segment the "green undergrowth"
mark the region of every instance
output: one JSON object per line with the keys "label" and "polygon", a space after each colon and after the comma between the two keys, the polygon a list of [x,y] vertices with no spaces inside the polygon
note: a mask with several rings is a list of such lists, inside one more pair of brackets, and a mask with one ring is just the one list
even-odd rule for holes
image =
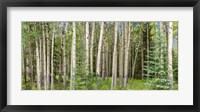
{"label": "green undergrowth", "polygon": [[[92,80],[88,85],[88,83],[81,85],[83,87],[75,87],[75,90],[110,90],[111,88],[111,78],[106,79],[102,80],[100,77],[99,81],[96,79]],[[157,89],[153,89],[146,85],[147,83],[147,81],[145,80],[137,79],[133,79],[129,78],[127,83],[127,87],[125,88],[119,86],[119,80],[117,80],[117,85],[115,89],[116,90],[155,90]],[[69,84],[70,86],[70,82],[68,78],[67,78],[66,82],[67,81],[65,89],[64,89],[63,84],[61,81],[60,84],[57,80],[58,77],[55,78],[57,79],[53,82],[55,82],[54,86],[54,90],[69,90],[70,89]],[[24,80],[22,80],[22,90],[37,90],[37,81],[34,81],[34,83],[31,89],[30,79],[28,77],[27,80],[26,85]],[[178,84],[176,81],[174,84],[174,90],[178,90]],[[43,85],[43,83],[41,88],[44,89]]]}

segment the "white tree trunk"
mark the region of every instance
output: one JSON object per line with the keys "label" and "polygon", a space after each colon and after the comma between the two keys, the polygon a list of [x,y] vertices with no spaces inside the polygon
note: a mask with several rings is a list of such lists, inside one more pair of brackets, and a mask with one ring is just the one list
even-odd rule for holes
{"label": "white tree trunk", "polygon": [[51,52],[51,90],[55,89],[54,88],[54,45],[55,31],[55,27],[53,24],[53,28],[52,39]]}
{"label": "white tree trunk", "polygon": [[49,35],[48,26],[48,22],[46,25],[46,37],[47,41],[46,39],[47,43],[47,67],[46,65],[47,69],[47,90],[49,90],[50,82],[50,42]]}
{"label": "white tree trunk", "polygon": [[62,45],[63,49],[62,47],[63,51],[63,73],[64,77],[63,84],[65,90],[66,86],[66,45],[65,38],[66,32],[65,31],[66,23],[64,23],[63,28],[62,36],[63,42],[63,47]]}
{"label": "white tree trunk", "polygon": [[125,53],[124,68],[124,86],[126,89],[126,85],[128,77],[128,56],[129,58],[128,54],[129,56],[129,51],[130,37],[130,22],[126,22],[125,38]]}
{"label": "white tree trunk", "polygon": [[76,67],[76,24],[77,23],[73,22],[73,32],[72,43],[71,58],[71,69],[70,73],[71,71],[70,75],[71,73],[70,82],[70,90],[73,90],[74,89],[73,85],[75,73],[75,71],[74,71]]}
{"label": "white tree trunk", "polygon": [[123,85],[123,78],[124,66],[123,62],[124,64],[124,24],[122,21],[120,27],[121,25],[121,29],[120,34],[121,34],[120,39],[120,46],[119,50],[120,48],[119,61],[119,73],[120,87],[124,86]]}
{"label": "white tree trunk", "polygon": [[[32,57],[33,59],[32,55],[31,42],[31,40],[29,36],[28,38],[28,49],[29,53],[28,57],[29,71],[30,80],[31,88],[32,90],[33,84],[33,70]],[[30,33],[30,25],[28,28],[28,32]]]}
{"label": "white tree trunk", "polygon": [[40,73],[40,61],[39,52],[39,48],[37,38],[35,42],[36,44],[36,62],[37,76],[37,86],[38,90],[41,90],[41,86]]}
{"label": "white tree trunk", "polygon": [[42,27],[43,41],[43,68],[44,82],[44,89],[47,90],[47,81],[46,78],[47,80],[46,71],[46,49],[45,51],[46,47],[45,48],[46,43],[45,34],[44,23],[42,23]]}
{"label": "white tree trunk", "polygon": [[112,67],[112,75],[111,90],[112,90],[116,88],[116,84],[117,70],[117,40],[118,26],[118,22],[115,22],[114,38],[114,48],[113,55],[113,59],[112,64],[113,62]]}
{"label": "white tree trunk", "polygon": [[95,22],[92,23],[92,30],[91,39],[90,43],[91,41],[90,54],[90,71],[93,72],[93,50],[94,36],[95,26]]}
{"label": "white tree trunk", "polygon": [[103,39],[102,52],[102,74],[101,72],[102,76],[102,79],[106,78],[105,77],[105,35]]}
{"label": "white tree trunk", "polygon": [[101,26],[100,37],[98,47],[97,61],[96,70],[96,72],[99,77],[100,75],[100,67],[101,65],[100,66],[101,62],[100,64],[101,58],[101,50],[102,46],[103,34],[104,28],[103,30],[104,26],[104,22],[101,22]]}
{"label": "white tree trunk", "polygon": [[[39,41],[39,45],[40,49],[39,50],[40,54],[39,52],[40,62],[40,78],[42,79],[43,73],[43,62],[42,57],[43,59],[42,48],[42,41],[43,37],[40,37]],[[42,80],[41,81],[40,83],[42,83]]]}
{"label": "white tree trunk", "polygon": [[168,76],[170,83],[170,90],[173,90],[173,72],[172,69],[173,71],[172,64],[172,54],[173,40],[173,22],[169,22],[168,31]]}
{"label": "white tree trunk", "polygon": [[[85,34],[85,43],[86,43],[86,68],[85,69],[88,71],[89,70],[89,22],[86,22],[86,34]],[[88,72],[87,72],[88,73]],[[88,74],[87,75],[88,75]]]}

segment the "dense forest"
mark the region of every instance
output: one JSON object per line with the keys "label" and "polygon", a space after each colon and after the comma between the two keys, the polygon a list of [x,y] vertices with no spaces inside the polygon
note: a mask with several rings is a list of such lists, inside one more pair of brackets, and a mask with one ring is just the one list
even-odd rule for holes
{"label": "dense forest", "polygon": [[178,22],[124,22],[118,21],[120,22],[22,22],[22,90],[177,90],[178,88]]}

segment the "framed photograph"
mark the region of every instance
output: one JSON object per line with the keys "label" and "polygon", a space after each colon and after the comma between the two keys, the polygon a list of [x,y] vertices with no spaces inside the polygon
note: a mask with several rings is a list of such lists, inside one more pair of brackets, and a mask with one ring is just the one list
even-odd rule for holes
{"label": "framed photograph", "polygon": [[2,112],[11,112],[56,111],[129,111],[152,112],[156,111],[173,112],[199,112],[200,91],[199,64],[199,38],[200,24],[199,20],[200,4],[199,0],[114,0],[98,0],[94,1],[90,0],[36,0],[32,1],[18,0],[4,0],[0,2],[0,33],[1,37],[0,44],[0,108]]}

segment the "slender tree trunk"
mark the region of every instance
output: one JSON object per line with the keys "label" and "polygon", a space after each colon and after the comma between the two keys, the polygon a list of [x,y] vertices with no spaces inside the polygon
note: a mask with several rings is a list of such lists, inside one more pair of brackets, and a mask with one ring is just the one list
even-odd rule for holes
{"label": "slender tree trunk", "polygon": [[63,70],[63,72],[64,78],[63,76],[64,80],[63,78],[63,85],[65,90],[66,86],[66,45],[65,38],[66,34],[65,30],[66,26],[66,22],[65,24],[64,22],[62,35],[63,43],[63,47],[62,45],[63,49],[62,47],[63,51],[63,68],[62,66]]}
{"label": "slender tree trunk", "polygon": [[[68,67],[67,65],[68,71],[68,79],[70,79],[71,74],[70,76],[70,71],[71,67],[70,69],[71,65],[70,63],[71,63],[70,59],[71,61],[71,55],[72,54],[68,53],[68,57],[67,61],[68,59],[67,63]],[[69,83],[69,85],[70,85],[70,84]]]}
{"label": "slender tree trunk", "polygon": [[123,85],[123,80],[124,68],[123,64],[124,66],[123,62],[124,64],[124,24],[122,21],[120,25],[121,27],[120,35],[121,33],[120,42],[120,46],[119,51],[120,49],[119,60],[119,73],[120,87],[124,86]]}
{"label": "slender tree trunk", "polygon": [[128,71],[128,77],[129,77],[133,76],[131,75],[132,73],[132,55],[131,57],[132,53],[132,48],[131,47],[133,46],[130,46],[128,58],[128,68],[129,66]]}
{"label": "slender tree trunk", "polygon": [[170,83],[170,90],[173,90],[173,72],[172,69],[173,71],[172,66],[172,54],[173,40],[173,22],[169,22],[168,29],[168,76]]}
{"label": "slender tree trunk", "polygon": [[64,39],[60,38],[61,39],[60,44],[60,58],[59,62],[60,60],[59,65],[59,77],[58,82],[60,83],[62,81],[63,67],[63,46],[62,48],[63,44],[63,40]]}
{"label": "slender tree trunk", "polygon": [[55,31],[55,27],[53,24],[53,29],[52,38],[51,51],[51,90],[55,89],[54,88],[54,45]]}
{"label": "slender tree trunk", "polygon": [[127,67],[128,65],[128,61],[127,57],[128,59],[127,52],[127,41],[128,27],[128,22],[125,22],[125,31],[124,44],[124,88],[126,88],[126,82],[127,84],[126,78],[128,74],[127,75],[128,71],[127,73],[128,69]]}
{"label": "slender tree trunk", "polygon": [[98,47],[97,56],[96,70],[97,78],[97,88],[98,90],[99,80],[101,79],[99,79],[101,75],[100,71],[101,73],[101,64],[100,60],[101,62],[101,57],[102,43],[103,38],[104,26],[104,22],[101,22],[100,36]]}
{"label": "slender tree trunk", "polygon": [[96,70],[96,72],[99,77],[100,73],[100,68],[101,64],[100,66],[101,62],[100,64],[101,58],[101,52],[102,44],[103,36],[104,26],[104,22],[101,22],[101,26],[100,37],[98,47],[97,61]]}
{"label": "slender tree trunk", "polygon": [[41,76],[40,71],[40,63],[39,50],[38,40],[36,38],[35,44],[36,42],[36,62],[37,68],[36,66],[37,72],[37,86],[38,90],[41,90],[41,83],[40,74]]}
{"label": "slender tree trunk", "polygon": [[[109,48],[108,50],[108,77],[110,77],[110,73],[111,69],[110,66],[111,60],[110,62],[111,58],[110,54],[110,50]],[[108,43],[108,47],[110,48],[110,45]]]}
{"label": "slender tree trunk", "polygon": [[133,73],[132,78],[133,79],[134,79],[135,67],[137,61],[137,57],[140,45],[140,41],[136,50],[134,61],[132,75]]}
{"label": "slender tree trunk", "polygon": [[[106,76],[106,48],[107,50],[106,46],[107,48],[106,43],[106,29],[104,35],[102,42],[103,40],[103,43],[102,48],[103,46],[102,51],[102,79],[104,80]],[[106,24],[105,28],[107,26]]]}
{"label": "slender tree trunk", "polygon": [[112,67],[112,77],[111,90],[115,89],[116,87],[116,82],[117,68],[117,35],[118,31],[117,33],[118,29],[118,22],[115,22],[114,38],[114,46],[113,55],[113,59],[112,64],[113,62]]}
{"label": "slender tree trunk", "polygon": [[[36,53],[33,53],[35,52],[33,48],[32,50],[32,54],[33,52],[32,56],[32,62],[33,66],[32,64],[32,69],[33,73],[32,71],[33,75],[33,83],[35,80],[35,76],[37,75],[34,75],[38,73],[36,73],[36,69],[34,68],[38,68],[36,66]],[[35,39],[34,39],[32,40],[31,41],[31,47],[32,45],[32,41],[34,45],[35,42]],[[34,82],[33,85],[34,87]]]}
{"label": "slender tree trunk", "polygon": [[73,31],[72,44],[71,59],[71,69],[70,73],[71,71],[70,75],[71,73],[70,82],[70,90],[73,90],[74,89],[73,84],[74,79],[75,75],[75,71],[74,71],[76,67],[76,24],[77,23],[73,22]]}
{"label": "slender tree trunk", "polygon": [[169,31],[168,26],[169,26],[168,22],[165,22],[165,26],[166,32],[165,30],[166,36],[166,46],[168,46],[168,40],[169,34],[168,31],[169,33],[168,29]]}
{"label": "slender tree trunk", "polygon": [[23,56],[24,66],[24,77],[25,87],[26,85],[27,80],[26,75],[26,70],[27,72],[26,68],[26,64],[27,66],[26,61],[26,47],[23,47],[23,54],[24,52]]}
{"label": "slender tree trunk", "polygon": [[108,60],[108,77],[110,77],[111,71],[111,61],[112,63],[111,59],[111,55],[109,51]]}
{"label": "slender tree trunk", "polygon": [[[149,23],[147,21],[146,25],[147,29],[147,65],[149,68]],[[147,71],[147,79],[149,79],[149,71]]]}
{"label": "slender tree trunk", "polygon": [[103,39],[103,43],[102,48],[103,46],[102,51],[102,78],[104,81],[105,75],[105,35]]}
{"label": "slender tree trunk", "polygon": [[[85,37],[86,51],[86,69],[85,67],[86,71],[89,71],[89,22],[86,22],[86,32]],[[87,76],[89,72],[87,72],[86,76]]]}
{"label": "slender tree trunk", "polygon": [[[43,36],[42,36],[39,38],[39,57],[40,57],[40,78],[41,80],[40,80],[41,81],[41,87],[42,87],[42,76],[43,76],[43,60],[42,59],[43,58],[43,53],[42,52],[43,49],[42,49],[42,39],[43,39]],[[40,27],[42,27],[42,24],[40,24]],[[42,89],[42,88],[41,89]]]}
{"label": "slender tree trunk", "polygon": [[[28,39],[28,43],[29,57],[28,61],[29,63],[29,74],[30,78],[31,90],[33,86],[33,70],[32,57],[31,43],[31,40],[29,36]],[[28,29],[29,35],[30,33],[30,27],[29,25]]]}
{"label": "slender tree trunk", "polygon": [[90,71],[93,72],[93,50],[94,36],[95,26],[95,22],[92,22],[92,30],[91,39],[90,43],[91,41],[90,54]]}
{"label": "slender tree trunk", "polygon": [[[106,68],[106,74],[105,72],[106,76],[106,79],[108,79],[109,69],[109,59],[108,61],[109,55],[109,50],[108,52],[109,49],[107,41],[106,44],[106,61],[105,59],[106,63],[105,62],[106,66],[105,64]],[[107,37],[106,36],[106,38],[107,38]]]}
{"label": "slender tree trunk", "polygon": [[47,82],[46,69],[46,45],[45,47],[46,43],[45,34],[44,23],[42,23],[42,27],[43,41],[43,68],[44,82],[44,89],[47,90]]}
{"label": "slender tree trunk", "polygon": [[[134,61],[135,57],[134,59],[135,55],[135,43],[133,39],[132,44],[133,44],[132,47],[132,57],[131,55],[132,59],[131,64],[132,64],[131,69],[131,76],[133,80],[134,78],[134,73],[132,72],[134,72],[133,68],[134,64]],[[133,38],[134,38],[134,37],[133,36]]]}
{"label": "slender tree trunk", "polygon": [[144,65],[144,58],[143,54],[144,56],[143,49],[143,28],[142,30],[143,23],[141,23],[140,33],[140,37],[141,49],[141,76],[143,80],[144,76],[143,69]]}
{"label": "slender tree trunk", "polygon": [[105,59],[105,73],[106,81],[108,78],[108,68],[109,70],[108,65],[108,45],[106,41],[105,50],[106,48]]}
{"label": "slender tree trunk", "polygon": [[103,79],[106,79],[106,81],[108,77],[107,73],[108,69],[107,63],[108,64],[107,60],[108,62],[107,57],[108,59],[107,55],[108,56],[107,52],[108,54],[108,48],[107,35],[108,37],[107,30],[107,25],[105,25],[105,30],[103,42],[104,44],[104,48],[103,46],[104,50],[103,48],[104,52],[104,54],[103,59],[104,57],[103,61],[104,59],[104,66],[103,64],[104,71],[104,75]]}
{"label": "slender tree trunk", "polygon": [[126,85],[128,77],[128,59],[129,51],[130,37],[130,22],[126,22],[125,38],[125,55],[124,70],[124,86],[126,89]]}
{"label": "slender tree trunk", "polygon": [[46,75],[47,73],[47,90],[49,90],[50,84],[50,41],[49,36],[48,23],[46,25],[46,34],[47,48],[47,58],[46,56],[47,60],[46,58],[47,62],[46,64],[48,64],[46,66],[47,70]]}

